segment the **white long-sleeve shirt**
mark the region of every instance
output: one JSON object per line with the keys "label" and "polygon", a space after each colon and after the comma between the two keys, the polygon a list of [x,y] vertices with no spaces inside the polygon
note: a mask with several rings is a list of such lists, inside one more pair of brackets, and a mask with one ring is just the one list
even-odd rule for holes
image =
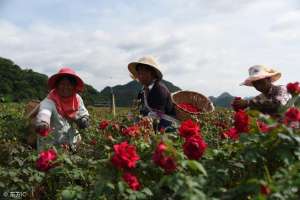
{"label": "white long-sleeve shirt", "polygon": [[[81,140],[81,137],[75,126],[74,121],[71,121],[65,118],[58,113],[55,103],[51,99],[45,98],[40,104],[39,111],[36,118],[36,123],[45,122],[50,125],[51,132],[48,136],[42,137],[38,135],[38,139],[37,144],[38,151],[42,150],[47,145],[56,145],[65,144],[74,145]],[[76,120],[84,116],[90,116],[85,106],[81,97],[77,93],[77,97],[79,100],[79,108],[75,116],[75,120]]]}

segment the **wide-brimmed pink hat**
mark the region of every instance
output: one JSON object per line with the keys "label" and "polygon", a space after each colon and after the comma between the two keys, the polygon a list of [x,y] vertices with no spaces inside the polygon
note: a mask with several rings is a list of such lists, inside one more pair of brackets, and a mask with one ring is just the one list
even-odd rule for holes
{"label": "wide-brimmed pink hat", "polygon": [[76,74],[74,70],[68,67],[64,67],[60,69],[58,73],[51,76],[48,80],[48,86],[50,89],[54,89],[56,87],[56,83],[59,78],[66,76],[70,76],[75,78],[76,82],[76,88],[77,92],[82,92],[84,88],[84,83],[80,77]]}
{"label": "wide-brimmed pink hat", "polygon": [[251,67],[250,67],[248,71],[249,71],[249,77],[240,85],[253,86],[252,82],[253,83],[255,81],[267,78],[271,78],[271,81],[274,82],[281,78],[281,73],[275,70],[270,68],[263,65],[255,65]]}

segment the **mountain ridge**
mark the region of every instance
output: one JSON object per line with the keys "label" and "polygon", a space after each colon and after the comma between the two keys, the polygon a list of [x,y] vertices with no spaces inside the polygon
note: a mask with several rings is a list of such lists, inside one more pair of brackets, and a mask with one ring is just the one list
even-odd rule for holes
{"label": "mountain ridge", "polygon": [[[0,101],[5,102],[22,102],[34,99],[43,100],[48,93],[47,82],[48,76],[42,73],[36,72],[31,69],[23,69],[19,66],[9,59],[0,57],[0,78],[1,82],[0,87]],[[106,86],[100,92],[91,85],[85,84],[85,90],[81,95],[86,105],[94,105],[104,103],[106,106],[110,104],[111,100],[111,92],[113,91],[115,95],[116,105],[117,106],[127,107],[132,105],[132,101],[136,98],[138,93],[143,88],[137,81],[133,80],[124,84],[120,84],[113,86]],[[217,97],[209,96],[210,100],[214,103],[215,106],[225,107],[229,108],[230,104],[234,97],[229,92],[224,92]],[[170,81],[162,80],[163,82],[172,93],[181,89]]]}

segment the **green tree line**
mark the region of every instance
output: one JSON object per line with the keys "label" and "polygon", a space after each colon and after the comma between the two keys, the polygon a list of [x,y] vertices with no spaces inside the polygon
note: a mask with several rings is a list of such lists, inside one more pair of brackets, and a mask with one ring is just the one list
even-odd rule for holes
{"label": "green tree line", "polygon": [[[0,57],[0,100],[3,102],[25,102],[33,99],[37,100],[41,100],[45,98],[48,92],[47,82],[48,78],[47,75],[42,74],[34,71],[30,69],[21,69],[21,67],[17,65],[12,61],[8,59]],[[100,93],[90,85],[85,85],[85,90],[82,95],[84,100],[86,104],[90,105],[95,103],[100,100]]]}

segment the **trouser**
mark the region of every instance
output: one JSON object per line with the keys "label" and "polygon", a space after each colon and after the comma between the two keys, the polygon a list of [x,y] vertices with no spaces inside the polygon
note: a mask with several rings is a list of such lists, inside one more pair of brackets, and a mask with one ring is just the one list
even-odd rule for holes
{"label": "trouser", "polygon": [[176,130],[176,128],[172,126],[172,122],[164,119],[160,119],[158,123],[155,123],[154,121],[153,125],[153,129],[156,131],[154,132],[161,131],[163,128],[164,132],[172,132]]}
{"label": "trouser", "polygon": [[166,129],[168,127],[172,126],[172,122],[164,119],[160,119],[160,121],[158,125],[158,130],[162,129],[160,128]]}

